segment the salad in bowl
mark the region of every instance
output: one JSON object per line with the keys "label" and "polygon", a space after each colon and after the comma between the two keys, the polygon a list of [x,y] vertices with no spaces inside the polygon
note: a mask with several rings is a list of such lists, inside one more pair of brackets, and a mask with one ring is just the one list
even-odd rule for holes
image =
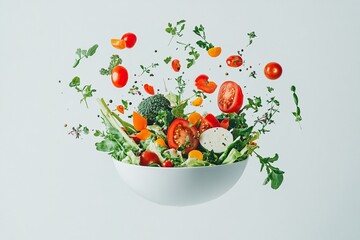
{"label": "salad in bowl", "polygon": [[[267,175],[263,184],[269,184],[274,189],[278,189],[282,183],[284,172],[273,165],[279,158],[277,153],[271,157],[262,157],[258,151],[259,147],[257,141],[260,136],[270,131],[268,127],[274,123],[274,115],[278,114],[280,103],[274,94],[274,87],[267,86],[267,98],[257,97],[244,99],[243,88],[238,80],[214,81],[204,72],[192,80],[187,79],[179,57],[168,56],[161,63],[153,63],[148,66],[140,65],[141,73],[152,77],[152,69],[162,66],[172,69],[177,76],[173,78],[168,78],[168,82],[175,87],[173,91],[168,91],[166,84],[164,91],[156,90],[150,81],[144,82],[132,81],[129,77],[128,69],[122,65],[122,58],[117,54],[113,54],[108,67],[100,70],[101,75],[109,76],[114,87],[128,90],[128,99],[117,99],[114,110],[104,98],[97,98],[100,109],[100,116],[105,129],[94,130],[93,135],[98,138],[95,146],[98,151],[108,153],[114,160],[116,168],[125,181],[139,194],[155,202],[171,205],[189,205],[211,200],[221,195],[233,186],[241,176],[251,155],[259,159],[261,171],[265,170]],[[192,33],[200,39],[194,43],[181,43],[186,21],[182,20],[173,24],[169,23],[165,30],[171,37],[169,45],[177,38],[177,50],[182,46],[188,55],[185,60],[187,71],[200,59],[200,51],[205,52],[205,57],[214,58],[221,58],[222,48],[215,46],[207,40],[204,25],[195,26]],[[243,49],[224,59],[225,68],[249,71],[249,78],[256,78],[257,73],[251,69],[251,65],[245,65]],[[118,51],[136,47],[137,37],[134,33],[125,33],[121,39],[111,39],[111,45]],[[83,95],[81,101],[88,107],[88,100],[97,91],[90,85],[80,86],[80,79],[77,75],[68,85]],[[278,79],[282,73],[282,66],[275,62],[269,62],[264,68],[264,76],[272,81]],[[83,59],[93,56],[98,48],[97,44],[87,50],[77,49],[77,58],[73,67],[76,68]],[[302,121],[295,85],[291,89],[296,107],[294,114],[296,122]],[[203,112],[197,109],[206,103],[207,97],[216,95],[216,100],[205,104],[212,104],[211,108],[215,112]],[[80,125],[72,130],[71,134],[89,133],[89,129]],[[136,97],[143,97],[139,104],[131,109],[128,101]],[[247,46],[251,45],[256,35],[252,31],[248,36],[249,42]],[[200,178],[214,184],[194,184]],[[184,98],[184,94],[190,85],[192,96]],[[247,116],[259,114],[251,122]],[[154,186],[161,186],[165,190],[161,191]],[[125,112],[130,113],[129,118],[125,117]],[[215,114],[219,109],[222,114]]]}

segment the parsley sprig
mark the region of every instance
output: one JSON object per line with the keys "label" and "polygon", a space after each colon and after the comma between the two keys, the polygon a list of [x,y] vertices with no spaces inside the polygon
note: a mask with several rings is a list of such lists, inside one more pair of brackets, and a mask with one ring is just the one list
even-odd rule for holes
{"label": "parsley sprig", "polygon": [[247,46],[249,46],[253,43],[253,39],[256,37],[257,37],[254,31],[248,33],[247,34],[249,38],[249,42]]}
{"label": "parsley sprig", "polygon": [[87,50],[79,48],[75,52],[78,57],[75,61],[73,68],[75,68],[79,65],[80,61],[84,58],[87,58],[94,55],[95,54],[98,47],[98,44],[95,44]]}
{"label": "parsley sprig", "polygon": [[298,97],[296,93],[296,88],[293,84],[291,87],[291,92],[292,90],[294,102],[296,106],[296,111],[291,113],[294,115],[296,123],[297,122],[299,122],[300,128],[301,128],[300,120],[301,121],[302,121],[301,112],[301,111],[298,104]]}
{"label": "parsley sprig", "polygon": [[142,70],[141,74],[138,76],[142,76],[145,72],[146,73],[151,75],[151,69],[158,67],[160,65],[157,63],[153,63],[147,67],[143,66],[145,65],[140,65],[140,67]]}
{"label": "parsley sprig", "polygon": [[200,26],[195,26],[194,30],[193,31],[196,35],[200,37],[202,40],[197,41],[196,44],[201,48],[208,50],[214,47],[214,45],[206,40],[206,35],[204,26],[200,24]]}
{"label": "parsley sprig", "polygon": [[186,59],[187,63],[187,68],[189,68],[193,66],[198,58],[200,57],[200,54],[196,51],[195,47],[194,47],[190,44],[188,44],[177,41],[177,43],[184,46],[184,49],[186,52],[189,47],[190,49],[190,51],[188,53],[191,58],[188,58]]}
{"label": "parsley sprig", "polygon": [[120,55],[113,55],[109,58],[111,59],[109,65],[107,69],[103,68],[100,69],[100,74],[103,75],[111,75],[113,69],[117,66],[121,64],[122,64],[122,59],[118,56]]}
{"label": "parsley sprig", "polygon": [[171,38],[168,44],[169,45],[170,45],[172,41],[175,36],[181,37],[183,36],[182,32],[185,28],[185,20],[181,20],[177,22],[175,23],[177,24],[168,23],[168,27],[164,30],[171,35]]}
{"label": "parsley sprig", "polygon": [[85,85],[82,87],[80,87],[80,78],[77,76],[75,76],[69,84],[69,86],[76,89],[76,90],[82,94],[82,98],[80,101],[80,103],[84,101],[86,105],[87,109],[88,107],[87,98],[91,97],[93,96],[93,92],[97,92],[96,91],[94,88],[93,90],[91,85]]}

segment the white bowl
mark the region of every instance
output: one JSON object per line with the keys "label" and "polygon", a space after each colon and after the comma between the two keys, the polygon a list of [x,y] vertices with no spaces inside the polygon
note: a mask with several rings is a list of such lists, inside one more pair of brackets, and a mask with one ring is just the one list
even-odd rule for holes
{"label": "white bowl", "polygon": [[247,160],[242,161],[231,164],[214,166],[200,167],[169,168],[151,167],[139,166],[125,163],[115,160],[113,160],[116,168],[122,179],[137,193],[143,197],[153,202],[163,205],[182,206],[200,204],[218,198],[234,186],[241,176],[247,164]]}

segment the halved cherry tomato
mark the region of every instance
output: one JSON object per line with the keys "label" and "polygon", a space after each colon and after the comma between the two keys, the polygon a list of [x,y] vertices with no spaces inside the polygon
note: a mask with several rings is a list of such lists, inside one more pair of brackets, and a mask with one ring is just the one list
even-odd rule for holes
{"label": "halved cherry tomato", "polygon": [[173,167],[174,166],[172,162],[173,161],[167,160],[166,160],[162,163],[162,167]]}
{"label": "halved cherry tomato", "polygon": [[144,84],[144,89],[148,94],[152,95],[156,94],[155,93],[153,86],[152,86],[148,84]]}
{"label": "halved cherry tomato", "polygon": [[168,129],[167,135],[168,145],[171,148],[177,149],[180,147],[185,145],[185,153],[187,153],[191,151],[192,150],[197,148],[199,142],[198,137],[198,133],[195,127],[190,125],[189,121],[179,118],[173,121],[170,125]]}
{"label": "halved cherry tomato", "polygon": [[123,105],[120,105],[116,106],[117,111],[121,113],[122,114],[124,114],[124,106]]}
{"label": "halved cherry tomato", "polygon": [[201,115],[199,113],[195,112],[193,113],[191,113],[188,118],[188,121],[193,125],[197,125],[197,124],[200,120],[201,119]]}
{"label": "halved cherry tomato", "polygon": [[221,47],[214,47],[209,49],[208,50],[208,55],[212,57],[218,57],[221,53],[221,49],[222,51]]}
{"label": "halved cherry tomato", "polygon": [[208,81],[209,79],[208,75],[202,74],[195,79],[195,86],[200,90],[207,93],[212,93],[216,90],[217,86],[217,84],[216,83],[212,81]]}
{"label": "halved cherry tomato", "polygon": [[200,133],[204,132],[206,130],[211,128],[218,127],[220,126],[220,122],[218,120],[213,114],[210,113],[205,116],[205,117],[201,119],[201,122],[198,130],[199,130]]}
{"label": "halved cherry tomato", "polygon": [[127,49],[128,48],[132,48],[135,44],[137,40],[137,38],[135,34],[134,33],[130,33],[129,31],[129,33],[125,33],[122,37],[121,39],[125,41]]}
{"label": "halved cherry tomato", "polygon": [[157,164],[161,165],[161,163],[159,157],[153,152],[149,151],[145,151],[141,154],[140,159],[140,165],[144,166],[148,166],[152,164]]}
{"label": "halved cherry tomato", "polygon": [[241,56],[237,55],[232,55],[227,58],[226,62],[229,67],[233,67],[235,68],[239,67],[243,64],[243,60]]}
{"label": "halved cherry tomato", "polygon": [[282,69],[281,65],[275,62],[271,62],[267,64],[264,69],[264,73],[267,78],[271,80],[275,80],[279,78],[280,77],[282,73]]}
{"label": "halved cherry tomato", "polygon": [[122,66],[116,66],[112,71],[111,77],[113,85],[118,88],[122,88],[123,87],[127,84],[128,80],[128,73],[126,68]]}
{"label": "halved cherry tomato", "polygon": [[221,111],[227,113],[232,113],[236,112],[236,113],[241,109],[243,102],[243,98],[244,98],[241,87],[236,83],[232,81],[225,81],[221,86],[218,95],[218,106]]}
{"label": "halved cherry tomato", "polygon": [[126,46],[126,44],[124,40],[122,39],[111,39],[111,42],[112,46],[118,49],[124,49]]}
{"label": "halved cherry tomato", "polygon": [[190,158],[194,158],[199,160],[203,160],[203,155],[201,151],[197,150],[193,150],[189,152],[188,157]]}
{"label": "halved cherry tomato", "polygon": [[179,72],[181,68],[180,61],[178,59],[174,59],[171,64],[172,64],[172,68],[175,72]]}
{"label": "halved cherry tomato", "polygon": [[228,129],[229,125],[229,118],[227,118],[223,120],[220,122],[220,127],[227,129]]}

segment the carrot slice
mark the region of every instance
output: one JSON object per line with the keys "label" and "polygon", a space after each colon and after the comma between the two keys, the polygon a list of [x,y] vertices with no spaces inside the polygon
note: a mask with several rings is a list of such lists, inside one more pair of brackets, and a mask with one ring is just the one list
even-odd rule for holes
{"label": "carrot slice", "polygon": [[134,111],[133,114],[133,122],[134,128],[138,131],[140,131],[146,128],[147,126],[147,119],[143,117],[138,113]]}
{"label": "carrot slice", "polygon": [[140,131],[140,132],[136,134],[136,137],[140,139],[141,140],[145,140],[151,136],[151,132],[147,129],[146,128]]}

